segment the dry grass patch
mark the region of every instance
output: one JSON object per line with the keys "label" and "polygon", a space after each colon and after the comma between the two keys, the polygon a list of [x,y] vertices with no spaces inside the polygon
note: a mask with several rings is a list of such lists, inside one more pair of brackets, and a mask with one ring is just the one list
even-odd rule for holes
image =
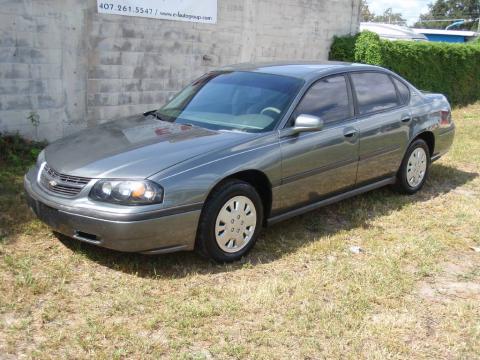
{"label": "dry grass patch", "polygon": [[[382,189],[279,224],[265,231],[253,252],[240,263],[222,266],[209,263],[190,253],[151,257],[113,252],[65,239],[60,240],[28,213],[21,194],[22,167],[1,168],[0,241],[0,352],[4,357],[49,358],[176,358],[181,359],[226,358],[475,358],[480,356],[480,267],[480,254],[469,250],[469,246],[480,246],[480,103],[453,112],[458,128],[455,144],[449,155],[433,165],[430,178],[424,190],[411,197],[398,195],[387,189]],[[349,247],[354,245],[366,250],[359,254],[350,253]]]}

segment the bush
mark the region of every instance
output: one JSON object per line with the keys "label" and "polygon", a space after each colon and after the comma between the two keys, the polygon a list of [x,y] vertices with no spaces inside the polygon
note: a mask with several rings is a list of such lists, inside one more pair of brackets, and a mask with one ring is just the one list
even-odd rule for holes
{"label": "bush", "polygon": [[355,44],[357,40],[359,34],[352,36],[343,36],[339,37],[335,36],[330,51],[329,58],[333,60],[343,61],[350,62],[355,62]]}
{"label": "bush", "polygon": [[18,135],[4,135],[0,132],[0,166],[21,167],[26,167],[35,162],[36,158],[40,152],[47,144],[43,142],[35,142],[23,139]]}
{"label": "bush", "polygon": [[366,31],[359,35],[346,37],[335,37],[330,54],[330,59],[344,61],[355,61],[361,63],[377,65],[387,68],[399,74],[420,89],[444,94],[453,105],[465,105],[480,100],[480,47],[478,43],[464,44],[457,44],[433,42],[389,41],[380,39],[377,34]]}
{"label": "bush", "polygon": [[365,31],[361,33],[358,37],[356,43],[355,42],[354,55],[355,61],[368,64],[382,66],[383,63],[382,58],[383,53],[382,48],[382,44],[378,35],[372,32]]}

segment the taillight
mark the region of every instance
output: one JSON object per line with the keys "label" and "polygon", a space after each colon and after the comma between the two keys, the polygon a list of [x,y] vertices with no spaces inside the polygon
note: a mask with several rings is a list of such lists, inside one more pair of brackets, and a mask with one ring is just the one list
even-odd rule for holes
{"label": "taillight", "polygon": [[442,110],[440,113],[440,125],[450,125],[451,121],[451,112],[448,110]]}

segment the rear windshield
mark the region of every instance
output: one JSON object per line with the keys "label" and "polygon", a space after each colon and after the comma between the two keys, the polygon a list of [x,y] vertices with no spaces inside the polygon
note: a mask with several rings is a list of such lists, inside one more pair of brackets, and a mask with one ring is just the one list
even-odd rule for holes
{"label": "rear windshield", "polygon": [[214,130],[229,130],[251,132],[262,132],[272,130],[280,120],[303,84],[302,80],[291,77],[251,72],[213,72],[202,77],[188,86],[178,94],[167,104],[156,112],[162,120],[195,125]]}

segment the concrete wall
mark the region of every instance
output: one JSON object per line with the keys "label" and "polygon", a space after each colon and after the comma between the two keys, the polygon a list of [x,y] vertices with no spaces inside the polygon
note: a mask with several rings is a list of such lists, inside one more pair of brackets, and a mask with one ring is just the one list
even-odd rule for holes
{"label": "concrete wall", "polygon": [[[326,60],[332,36],[356,32],[358,25],[359,0],[218,0],[218,21],[216,25],[97,14],[96,0],[0,0],[0,132],[19,132],[23,135],[32,138],[53,140],[83,128],[118,117],[157,108],[172,94],[194,78],[215,67],[240,62],[301,59],[308,60]],[[28,117],[32,111],[40,116],[40,126],[34,127]]]}

